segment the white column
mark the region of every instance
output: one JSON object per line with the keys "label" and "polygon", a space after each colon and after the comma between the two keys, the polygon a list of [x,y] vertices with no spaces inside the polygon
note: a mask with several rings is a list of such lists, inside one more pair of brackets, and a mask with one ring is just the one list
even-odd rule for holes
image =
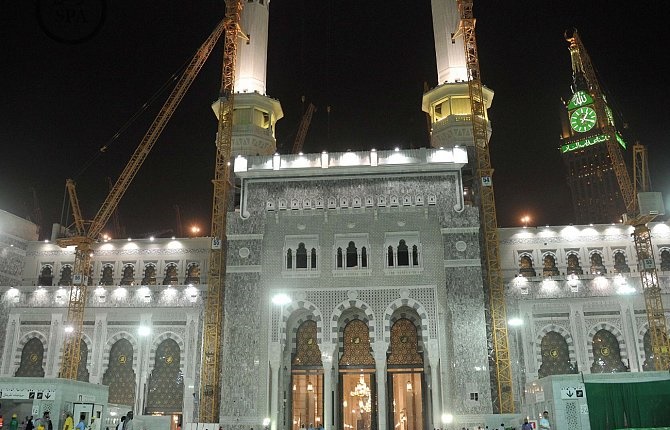
{"label": "white column", "polygon": [[55,313],[51,315],[51,324],[47,348],[48,348],[48,354],[46,361],[45,377],[57,378],[60,368],[60,357],[63,346],[64,339],[63,338],[63,314],[59,313]]}
{"label": "white column", "polygon": [[2,365],[2,370],[0,374],[4,376],[14,376],[14,368],[13,370],[14,356],[16,353],[17,344],[19,340],[20,314],[11,314],[8,321],[5,342]]}
{"label": "white column", "polygon": [[331,400],[333,396],[332,392],[333,388],[332,379],[332,366],[333,360],[332,356],[322,359],[324,375],[323,393],[323,411],[322,424],[325,430],[330,430],[334,411],[330,408],[332,404]]}
{"label": "white column", "polygon": [[574,344],[576,358],[579,370],[582,372],[588,373],[590,367],[588,361],[588,353],[586,335],[583,331],[583,320],[582,305],[575,303],[570,303],[570,323]]}
{"label": "white column", "polygon": [[431,373],[431,395],[432,412],[431,410],[432,428],[442,427],[441,418],[442,411],[441,396],[441,385],[439,379],[439,356],[438,343],[436,339],[432,339],[428,341],[427,350]]}
{"label": "white column", "polygon": [[642,370],[639,361],[635,330],[634,312],[631,304],[624,301],[626,299],[620,299],[622,325],[624,338],[626,345],[626,349],[628,356],[628,360],[629,370],[632,372],[638,372]]}
{"label": "white column", "polygon": [[198,332],[198,315],[190,312],[186,316],[186,332],[184,358],[185,358],[184,387],[183,422],[193,422],[195,404],[194,400],[196,363],[197,358]]}
{"label": "white column", "polygon": [[281,418],[278,413],[279,409],[279,394],[280,390],[279,383],[279,372],[281,364],[281,344],[278,342],[272,342],[269,346],[268,354],[270,359],[269,363],[270,367],[271,386],[270,395],[270,407],[269,416],[271,420],[271,430],[277,430],[277,426],[278,422]]}
{"label": "white column", "polygon": [[90,382],[100,384],[102,380],[102,371],[104,367],[103,359],[104,355],[104,349],[107,337],[107,313],[95,313],[95,325],[93,339],[93,350],[89,352],[91,360],[90,378]]}
{"label": "white column", "polygon": [[138,383],[136,396],[135,413],[137,415],[141,415],[144,411],[146,388],[150,371],[150,351],[153,339],[152,314],[142,314],[140,318],[140,327],[146,327],[151,330],[149,334],[144,336],[138,335],[139,342],[138,351],[138,370],[137,375]]}
{"label": "white column", "polygon": [[386,354],[388,347],[388,343],[381,341],[374,342],[373,348],[376,366],[377,400],[377,408],[378,430],[388,430],[387,419],[387,408],[386,401],[387,397],[386,388]]}

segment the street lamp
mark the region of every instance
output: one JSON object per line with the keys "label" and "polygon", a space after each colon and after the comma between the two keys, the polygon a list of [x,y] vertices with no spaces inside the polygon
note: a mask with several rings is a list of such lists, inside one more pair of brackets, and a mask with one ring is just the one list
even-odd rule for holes
{"label": "street lamp", "polygon": [[525,228],[531,220],[530,216],[526,215],[524,215],[521,219],[522,224],[523,222],[523,227]]}

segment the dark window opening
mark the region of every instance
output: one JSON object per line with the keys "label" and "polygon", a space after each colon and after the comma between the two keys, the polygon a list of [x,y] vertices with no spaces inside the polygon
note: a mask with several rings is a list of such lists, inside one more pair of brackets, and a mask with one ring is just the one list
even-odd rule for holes
{"label": "dark window opening", "polygon": [[398,247],[397,254],[397,262],[398,266],[409,266],[409,255],[408,248],[404,240],[400,240]]}
{"label": "dark window opening", "polygon": [[299,243],[298,247],[296,251],[296,268],[299,269],[306,269],[307,267],[307,251],[304,243]]}
{"label": "dark window opening", "polygon": [[338,268],[342,268],[343,266],[343,257],[342,248],[338,248],[337,251],[337,256],[336,267]]}
{"label": "dark window opening", "polygon": [[351,241],[348,246],[346,250],[346,267],[355,267],[358,265],[357,258],[357,249],[355,246],[355,242]]}
{"label": "dark window opening", "polygon": [[367,261],[367,252],[366,247],[362,247],[361,252],[361,265],[362,267],[366,267],[368,266]]}
{"label": "dark window opening", "polygon": [[392,246],[390,246],[389,245],[387,254],[388,258],[388,265],[389,267],[393,267],[394,265],[394,255]]}
{"label": "dark window opening", "polygon": [[317,265],[317,255],[316,250],[317,249],[313,248],[311,250],[311,267],[312,269],[316,269]]}
{"label": "dark window opening", "polygon": [[415,244],[412,248],[412,265],[414,266],[418,266],[419,264],[419,257],[418,248]]}
{"label": "dark window opening", "polygon": [[293,265],[293,261],[292,250],[290,249],[288,249],[286,259],[286,265],[287,269],[292,269]]}

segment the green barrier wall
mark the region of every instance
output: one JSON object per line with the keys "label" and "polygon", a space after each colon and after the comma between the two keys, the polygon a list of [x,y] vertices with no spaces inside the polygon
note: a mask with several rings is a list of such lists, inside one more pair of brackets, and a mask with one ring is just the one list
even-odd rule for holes
{"label": "green barrier wall", "polygon": [[626,383],[585,383],[586,394],[589,411],[589,419],[592,430],[641,429],[670,429],[670,381],[656,381],[652,382]]}

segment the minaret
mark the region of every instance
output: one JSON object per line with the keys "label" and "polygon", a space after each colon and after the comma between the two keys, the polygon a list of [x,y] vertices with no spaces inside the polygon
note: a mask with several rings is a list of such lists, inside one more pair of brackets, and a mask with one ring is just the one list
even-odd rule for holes
{"label": "minaret", "polygon": [[[279,101],[266,96],[266,78],[269,8],[269,0],[244,0],[244,7],[242,12],[240,25],[242,30],[247,36],[248,40],[241,38],[238,44],[235,78],[235,89],[233,125],[233,156],[240,155],[270,155],[276,152],[275,126],[276,122],[283,117],[283,112]],[[219,109],[217,100],[211,107],[218,116]]]}
{"label": "minaret", "polygon": [[[431,0],[437,65],[438,85],[424,94],[422,104],[422,110],[430,115],[431,121],[431,147],[473,146],[472,132],[472,125],[469,119],[471,111],[463,42],[463,37],[456,34],[458,30],[460,18],[458,9],[457,0]],[[484,86],[483,91],[487,110],[490,107],[494,92]]]}

